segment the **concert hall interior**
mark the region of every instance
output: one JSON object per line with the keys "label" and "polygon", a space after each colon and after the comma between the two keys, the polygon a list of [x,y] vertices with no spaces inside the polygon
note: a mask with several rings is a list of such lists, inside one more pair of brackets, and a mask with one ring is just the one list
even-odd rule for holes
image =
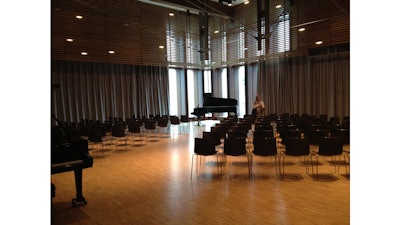
{"label": "concert hall interior", "polygon": [[[282,224],[350,224],[350,172],[352,168],[350,161],[350,0],[234,0],[230,1],[202,0],[189,1],[185,0],[51,0],[51,60],[49,90],[50,120],[48,192],[49,209],[44,219],[53,224]],[[257,95],[263,102],[256,115],[252,113]],[[292,148],[303,152],[291,152]]]}

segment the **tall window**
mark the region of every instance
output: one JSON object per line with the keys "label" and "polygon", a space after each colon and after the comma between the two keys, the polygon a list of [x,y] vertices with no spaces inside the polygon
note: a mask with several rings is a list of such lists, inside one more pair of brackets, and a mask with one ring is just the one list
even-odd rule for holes
{"label": "tall window", "polygon": [[227,83],[228,85],[227,76],[227,69],[225,68],[222,69],[221,81],[222,85],[221,83],[222,96],[220,97],[225,98],[229,97],[228,96],[228,87]]}
{"label": "tall window", "polygon": [[205,70],[204,73],[204,93],[210,93],[212,92],[211,77],[211,71],[209,70]]}
{"label": "tall window", "polygon": [[245,68],[244,66],[240,66],[239,69],[238,79],[239,89],[239,97],[238,102],[239,104],[238,117],[243,118],[246,113],[246,105],[245,80]]}
{"label": "tall window", "polygon": [[[194,84],[194,75],[193,70],[187,70],[187,84],[188,92],[187,90],[188,96],[188,112],[193,112],[195,107],[196,107],[195,102],[195,97],[194,93],[195,89]],[[193,115],[189,115],[190,117],[194,117]]]}
{"label": "tall window", "polygon": [[[203,92],[206,93],[212,93],[211,75],[211,71],[209,70],[205,70],[204,73],[204,88]],[[208,117],[211,117],[212,115],[212,113],[209,113],[204,116]]]}
{"label": "tall window", "polygon": [[169,69],[168,73],[169,77],[169,93],[170,99],[169,114],[172,115],[178,115],[178,100],[177,98],[178,94],[177,81],[177,77],[176,70],[174,69]]}
{"label": "tall window", "polygon": [[285,14],[287,15],[281,16],[279,18],[279,22],[277,26],[277,45],[278,49],[277,50],[278,52],[282,52],[289,51],[290,49],[290,25],[289,14]]}
{"label": "tall window", "polygon": [[[225,68],[222,69],[221,78],[221,93],[222,91],[221,96],[223,98],[228,98],[228,87],[227,83],[228,85],[227,76],[227,69]],[[225,112],[223,114],[222,112],[222,117],[227,117],[229,113]]]}

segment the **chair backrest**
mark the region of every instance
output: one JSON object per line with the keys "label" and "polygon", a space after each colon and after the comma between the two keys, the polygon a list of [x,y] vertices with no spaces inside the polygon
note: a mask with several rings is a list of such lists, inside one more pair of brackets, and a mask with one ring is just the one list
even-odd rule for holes
{"label": "chair backrest", "polygon": [[212,144],[213,142],[216,147],[218,145],[221,144],[221,139],[217,136],[211,132],[203,131],[203,139],[207,139],[211,140]]}
{"label": "chair backrest", "polygon": [[286,144],[286,140],[289,138],[300,138],[301,136],[301,132],[299,130],[293,129],[287,129],[289,130],[285,130],[285,132],[281,132],[280,137],[281,135],[282,141],[283,142],[281,143]]}
{"label": "chair backrest", "polygon": [[145,125],[145,129],[151,130],[155,130],[156,128],[156,124],[155,126],[156,121],[154,120],[147,120],[144,125]]}
{"label": "chair backrest", "polygon": [[343,153],[343,141],[342,137],[324,137],[320,139],[318,155],[328,156],[339,155]]}
{"label": "chair backrest", "polygon": [[189,122],[189,119],[187,115],[181,115],[181,122]]}
{"label": "chair backrest", "polygon": [[246,139],[244,138],[225,138],[224,141],[224,154],[229,155],[235,156],[244,155],[247,153],[246,148]]}
{"label": "chair backrest", "polygon": [[112,136],[119,137],[125,137],[125,125],[123,124],[117,124],[113,126],[112,131]]}
{"label": "chair backrest", "polygon": [[128,131],[131,133],[140,133],[141,131],[141,127],[139,123],[132,123],[128,125]]}
{"label": "chair backrest", "polygon": [[223,138],[225,138],[226,134],[224,130],[224,127],[219,126],[218,126],[211,127],[211,133],[214,133],[212,134],[220,139]]}
{"label": "chair backrest", "polygon": [[341,127],[337,127],[333,129],[331,129],[330,136],[339,137],[341,137],[343,142],[343,144],[350,144],[350,131],[349,129],[339,128]]}
{"label": "chair backrest", "polygon": [[256,122],[255,125],[255,130],[273,130],[273,128],[271,124],[260,122]]}
{"label": "chair backrest", "polygon": [[253,140],[253,145],[254,147],[253,152],[255,155],[266,156],[277,155],[277,149],[276,142],[276,138],[264,137],[254,137]]}
{"label": "chair backrest", "polygon": [[318,128],[316,129],[311,129],[309,132],[310,144],[319,144],[321,138],[325,137],[329,135],[329,131],[328,129]]}
{"label": "chair backrest", "polygon": [[211,140],[199,138],[195,138],[194,153],[205,156],[209,155],[213,155],[216,154],[215,146],[212,142]]}
{"label": "chair backrest", "polygon": [[88,136],[88,140],[91,142],[102,142],[102,132],[100,128],[94,128],[90,130],[89,131]]}
{"label": "chair backrest", "polygon": [[170,120],[171,124],[177,125],[180,124],[180,121],[178,117],[176,116],[170,116]]}
{"label": "chair backrest", "polygon": [[247,131],[243,130],[231,130],[227,132],[227,134],[228,138],[246,138],[247,136]]}
{"label": "chair backrest", "polygon": [[285,155],[296,156],[302,156],[309,155],[310,153],[310,147],[309,138],[296,138],[290,137],[292,138],[287,138],[286,143]]}
{"label": "chair backrest", "polygon": [[272,130],[255,130],[253,134],[254,138],[257,137],[272,137],[270,138],[274,137],[274,134]]}
{"label": "chair backrest", "polygon": [[160,127],[167,127],[168,125],[168,119],[164,118],[162,118],[158,120],[157,125]]}

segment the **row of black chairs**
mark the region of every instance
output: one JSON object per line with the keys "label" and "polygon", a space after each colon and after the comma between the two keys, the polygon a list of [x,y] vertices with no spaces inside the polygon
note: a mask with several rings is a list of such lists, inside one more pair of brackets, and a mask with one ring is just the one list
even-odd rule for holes
{"label": "row of black chairs", "polygon": [[[218,151],[215,146],[215,143],[206,138],[195,138],[194,154],[192,156],[192,161],[191,176],[192,178],[193,170],[194,158],[214,156],[217,158],[218,174],[221,175],[225,164],[226,164],[226,157],[246,156],[247,158],[249,175],[252,177],[254,164],[254,157],[273,157],[275,165],[275,173],[280,175],[281,179],[284,179],[285,175],[285,158],[290,157],[294,157],[303,158],[307,174],[309,174],[309,168],[311,164],[312,174],[318,179],[319,156],[336,158],[337,157],[342,157],[347,175],[348,173],[349,155],[343,151],[343,143],[341,137],[325,137],[321,139],[317,151],[310,151],[310,143],[308,138],[289,138],[285,144],[284,148],[279,149],[278,147],[276,138],[262,137],[255,137],[253,140],[253,147],[250,151],[246,146],[246,140],[243,138],[225,138],[223,142],[223,151]],[[334,163],[335,169],[335,173],[339,171],[340,165],[336,159]],[[197,172],[198,161],[196,160],[196,170]],[[314,171],[314,164],[316,167],[316,171]],[[313,158],[315,158],[316,162],[313,162]]]}
{"label": "row of black chairs", "polygon": [[[286,130],[279,128],[274,129],[271,123],[270,117],[262,117],[255,121],[251,121],[254,123],[254,130],[251,138],[246,138],[245,134],[249,128],[248,126],[243,126],[246,122],[245,120],[231,119],[229,123],[223,121],[219,127],[225,127],[225,129],[219,129],[221,134],[219,134],[216,125],[215,129],[211,128],[211,132],[203,132],[203,138],[196,138],[194,153],[192,156],[192,162],[191,175],[193,172],[193,163],[194,157],[210,156],[217,155],[217,164],[221,166],[218,170],[220,175],[222,171],[222,167],[226,162],[227,156],[247,156],[249,173],[252,174],[253,162],[253,158],[257,156],[270,156],[275,158],[276,172],[278,175],[278,169],[282,180],[285,175],[285,158],[288,156],[298,157],[303,156],[306,168],[306,172],[309,173],[309,166],[310,164],[314,175],[314,170],[313,165],[317,165],[316,172],[316,176],[318,179],[318,156],[343,156],[344,162],[349,161],[349,152],[343,152],[343,145],[347,143],[343,139],[343,135],[332,135],[323,133],[316,139],[302,133],[295,125],[288,123],[287,128],[292,128]],[[232,133],[232,127],[239,127],[243,129],[239,132]],[[318,151],[310,150],[310,145],[318,145]],[[316,158],[317,162],[312,163],[313,158]],[[196,145],[196,143],[205,143],[207,144]],[[208,146],[204,150],[202,146]],[[335,173],[337,167],[335,163]],[[346,174],[348,173],[346,165]]]}
{"label": "row of black chairs", "polygon": [[140,144],[143,144],[144,136],[153,137],[152,141],[157,141],[159,133],[170,124],[174,125],[178,125],[182,122],[189,122],[189,118],[183,114],[180,120],[178,116],[164,116],[160,117],[138,118],[133,117],[129,118],[125,121],[120,118],[110,118],[110,120],[103,122],[92,120],[83,119],[76,125],[73,123],[68,123],[60,121],[58,125],[63,127],[71,135],[83,137],[88,140],[89,149],[93,149],[97,146],[99,146],[102,157],[107,146],[123,141],[126,148],[128,139],[137,140],[137,135],[139,138]]}

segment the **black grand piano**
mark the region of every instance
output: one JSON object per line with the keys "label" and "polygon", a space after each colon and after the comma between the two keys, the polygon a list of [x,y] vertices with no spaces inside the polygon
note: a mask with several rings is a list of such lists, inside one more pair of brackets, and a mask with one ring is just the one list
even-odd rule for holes
{"label": "black grand piano", "polygon": [[203,98],[203,107],[199,107],[195,108],[193,112],[190,114],[197,116],[199,122],[202,120],[200,119],[206,115],[204,114],[211,113],[216,113],[225,112],[237,114],[237,101],[236,99],[228,98],[220,98],[212,97],[212,93],[204,93]]}
{"label": "black grand piano", "polygon": [[[76,198],[72,199],[73,206],[80,205],[86,205],[87,203],[82,193],[82,175],[83,169],[88,168],[93,166],[93,158],[89,155],[88,150],[88,141],[82,138],[78,135],[71,132],[70,128],[59,126],[53,126],[51,130],[51,174],[64,173],[62,172],[74,171],[75,179],[76,194]],[[52,189],[52,198],[55,197],[55,185],[51,183]]]}

